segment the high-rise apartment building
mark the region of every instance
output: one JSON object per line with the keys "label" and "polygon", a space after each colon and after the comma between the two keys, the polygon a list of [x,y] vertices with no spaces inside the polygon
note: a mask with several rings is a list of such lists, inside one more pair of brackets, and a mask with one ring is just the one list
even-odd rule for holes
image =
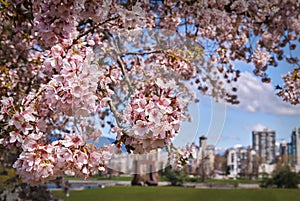
{"label": "high-rise apartment building", "polygon": [[227,154],[227,170],[229,178],[235,178],[239,176],[244,176],[249,172],[247,168],[249,167],[249,163],[250,163],[248,155],[249,152],[247,148],[245,148],[240,145],[236,145],[234,148],[228,149]]}
{"label": "high-rise apartment building", "polygon": [[296,172],[300,171],[300,128],[296,128],[292,131],[291,138],[291,142],[288,143],[288,150],[289,162],[295,170]]}
{"label": "high-rise apartment building", "polygon": [[262,130],[264,131],[253,131],[252,134],[252,144],[253,150],[255,150],[262,164],[263,163],[271,164],[275,162],[276,147],[275,143],[275,139],[276,135],[275,131],[269,131],[266,129]]}

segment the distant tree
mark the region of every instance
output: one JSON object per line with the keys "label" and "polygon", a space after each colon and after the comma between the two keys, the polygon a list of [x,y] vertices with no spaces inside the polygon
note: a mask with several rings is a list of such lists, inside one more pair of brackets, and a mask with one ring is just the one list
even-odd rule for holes
{"label": "distant tree", "polygon": [[273,180],[273,184],[277,186],[279,188],[298,188],[299,179],[299,175],[296,173],[291,171],[289,167],[287,166],[283,166],[285,167],[281,167],[274,175],[272,179]]}
{"label": "distant tree", "polygon": [[200,174],[201,182],[204,182],[207,177],[209,176],[208,173],[209,172],[208,169],[208,164],[209,162],[207,157],[204,157],[200,162],[198,169],[197,167],[197,172],[199,176]]}
{"label": "distant tree", "polygon": [[291,171],[289,167],[287,166],[283,166],[281,167],[277,167],[279,168],[275,170],[272,178],[263,177],[263,179],[261,183],[261,187],[266,187],[275,186],[278,188],[298,188],[299,180],[299,175],[296,173]]}
{"label": "distant tree", "polygon": [[215,157],[214,165],[214,169],[217,170],[221,171],[225,173],[227,169],[227,159],[225,155],[221,155],[217,154]]}
{"label": "distant tree", "polygon": [[261,164],[261,160],[262,160],[259,156],[255,155],[254,154],[251,161],[252,162],[248,165],[252,167],[250,168],[249,173],[249,178],[257,178],[259,175],[259,165]]}

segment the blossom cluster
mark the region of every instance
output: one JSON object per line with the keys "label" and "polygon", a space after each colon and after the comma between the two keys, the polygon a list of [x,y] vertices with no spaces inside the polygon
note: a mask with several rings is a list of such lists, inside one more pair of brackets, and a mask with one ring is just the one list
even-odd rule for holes
{"label": "blossom cluster", "polygon": [[300,102],[300,77],[299,68],[295,68],[293,72],[294,73],[288,73],[282,77],[284,78],[285,84],[283,88],[280,88],[280,90],[278,93],[278,95],[282,97],[285,101],[288,101],[292,103],[293,104],[299,104]]}
{"label": "blossom cluster", "polygon": [[78,34],[76,27],[78,24],[76,17],[76,13],[72,1],[67,1],[59,0],[57,1],[52,1],[48,2],[44,1],[33,1],[32,8],[35,13],[33,21],[34,25],[32,31],[33,35],[36,35],[40,46],[45,47],[50,47],[60,42],[65,39],[75,39]]}
{"label": "blossom cluster", "polygon": [[94,146],[84,146],[87,144],[82,137],[77,135],[68,135],[64,139],[56,141],[50,144],[45,145],[38,143],[39,138],[42,134],[37,135],[28,135],[23,143],[23,150],[18,159],[14,164],[13,167],[17,169],[18,174],[25,180],[23,181],[33,184],[38,184],[43,183],[55,178],[59,175],[67,174],[74,176],[74,175],[86,178],[92,175],[97,174],[101,171],[104,171],[108,161],[114,152],[114,148],[113,145],[105,147],[101,150],[97,150]]}
{"label": "blossom cluster", "polygon": [[170,66],[170,69],[182,76],[185,79],[190,79],[196,76],[196,68],[192,64],[176,55],[177,54],[168,54],[167,57],[167,59],[163,59],[160,61],[162,66],[163,65]]}
{"label": "blossom cluster", "polygon": [[253,60],[256,67],[257,68],[261,68],[266,65],[269,59],[270,59],[270,55],[266,50],[264,47],[262,50],[258,49],[255,50],[253,54]]}
{"label": "blossom cluster", "polygon": [[99,103],[100,108],[104,108],[104,107],[108,106],[107,102],[111,100],[111,96],[115,94],[111,87],[112,85],[116,87],[119,86],[122,79],[121,77],[122,73],[120,69],[117,67],[113,65],[111,66],[107,66],[103,67],[100,73],[101,73],[99,77],[99,87],[98,89],[100,90],[98,94],[97,93],[98,99],[99,101],[100,99],[100,105]]}
{"label": "blossom cluster", "polygon": [[171,153],[169,157],[169,162],[172,168],[181,170],[188,162],[188,159],[193,157],[192,152],[191,150],[188,150],[184,148],[179,148],[170,152]]}
{"label": "blossom cluster", "polygon": [[44,62],[45,69],[49,71],[55,71],[58,73],[53,75],[53,77],[46,87],[46,99],[47,101],[55,111],[62,112],[69,115],[76,114],[77,110],[81,110],[94,111],[96,106],[96,98],[97,100],[96,92],[100,75],[100,71],[97,65],[92,63],[94,60],[94,56],[92,48],[83,46],[79,44],[74,46],[66,52],[65,51],[63,46],[57,45],[52,48],[49,56]]}
{"label": "blossom cluster", "polygon": [[161,148],[170,143],[172,138],[174,138],[179,132],[181,123],[184,119],[183,103],[175,90],[175,81],[173,80],[166,81],[159,78],[153,83],[145,84],[143,89],[141,89],[131,96],[131,99],[125,111],[126,121],[132,126],[126,134],[126,138],[124,142],[126,146],[132,147],[134,153],[142,153],[154,149]]}

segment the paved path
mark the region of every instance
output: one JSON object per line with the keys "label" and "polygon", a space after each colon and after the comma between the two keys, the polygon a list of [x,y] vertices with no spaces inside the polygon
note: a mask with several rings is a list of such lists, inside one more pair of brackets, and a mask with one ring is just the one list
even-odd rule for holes
{"label": "paved path", "polygon": [[[123,181],[105,180],[69,180],[69,182],[71,185],[71,189],[74,190],[83,190],[87,188],[103,188],[109,186],[131,186],[131,181]],[[159,181],[158,186],[165,186],[169,185],[169,182],[160,182]],[[61,190],[61,188],[57,188],[53,187],[55,185],[51,185],[50,190]]]}
{"label": "paved path", "polygon": [[[69,180],[70,185],[71,184],[75,184],[94,185],[102,185],[111,186],[118,185],[129,186],[131,185],[131,181],[122,181],[106,180]],[[169,185],[169,182],[158,182],[159,187],[160,186],[164,186]]]}

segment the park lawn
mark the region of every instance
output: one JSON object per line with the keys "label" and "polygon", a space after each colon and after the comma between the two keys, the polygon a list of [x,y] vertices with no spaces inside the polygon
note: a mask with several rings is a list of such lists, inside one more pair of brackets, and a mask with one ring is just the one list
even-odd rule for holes
{"label": "park lawn", "polygon": [[170,201],[239,201],[300,201],[300,190],[296,189],[291,190],[285,189],[215,189],[200,189],[176,187],[131,187],[117,186],[115,187],[97,188],[80,191],[70,191],[70,198],[66,198],[61,191],[53,191],[55,197],[64,199],[66,201],[105,201]]}

